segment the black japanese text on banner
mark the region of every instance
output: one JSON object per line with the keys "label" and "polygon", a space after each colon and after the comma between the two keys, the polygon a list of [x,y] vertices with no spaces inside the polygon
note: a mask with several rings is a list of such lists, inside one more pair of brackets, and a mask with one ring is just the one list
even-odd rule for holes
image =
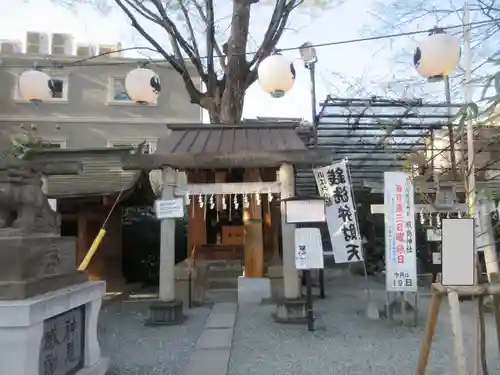
{"label": "black japanese text on banner", "polygon": [[332,245],[333,253],[336,263],[346,263],[363,261],[362,243],[355,210],[348,170],[347,162],[345,160],[334,164],[313,170],[320,195],[325,199],[326,211],[326,221]]}
{"label": "black japanese text on banner", "polygon": [[414,193],[413,182],[409,174],[402,172],[384,172],[384,182],[385,192],[384,196],[385,216],[385,244],[386,250],[385,254],[386,268],[386,291],[417,291],[417,280],[415,234]]}

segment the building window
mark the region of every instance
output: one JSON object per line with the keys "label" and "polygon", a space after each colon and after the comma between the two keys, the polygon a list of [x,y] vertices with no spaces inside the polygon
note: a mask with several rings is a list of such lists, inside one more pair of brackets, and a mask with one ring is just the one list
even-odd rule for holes
{"label": "building window", "polygon": [[[136,147],[141,143],[144,141],[139,140],[137,141],[126,141],[108,142],[108,147]],[[150,141],[145,143],[143,151],[144,154],[153,154],[156,148],[156,141]]]}
{"label": "building window", "polygon": [[115,102],[131,102],[131,101],[125,89],[125,79],[123,78],[112,78],[110,82],[110,101]]}
{"label": "building window", "polygon": [[55,78],[53,78],[52,81],[53,85],[53,89],[52,98],[57,99],[64,99],[65,87],[65,83],[63,79]]}
{"label": "building window", "polygon": [[[108,104],[113,105],[137,105],[137,103],[131,100],[126,91],[125,86],[125,78],[119,77],[111,78],[109,80],[108,96],[107,100]],[[145,106],[155,106],[157,103],[152,103]]]}

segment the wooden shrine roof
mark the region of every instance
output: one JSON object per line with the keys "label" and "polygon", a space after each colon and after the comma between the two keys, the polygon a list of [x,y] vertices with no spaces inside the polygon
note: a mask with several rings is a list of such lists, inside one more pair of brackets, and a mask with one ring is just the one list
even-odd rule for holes
{"label": "wooden shrine roof", "polygon": [[267,123],[257,122],[253,123],[246,122],[236,125],[208,124],[183,124],[167,125],[173,132],[167,137],[161,138],[156,149],[156,153],[163,154],[171,153],[214,154],[236,153],[246,151],[275,151],[306,150],[307,148],[296,132],[297,123]]}
{"label": "wooden shrine roof", "polygon": [[55,175],[47,176],[47,196],[50,198],[70,198],[94,196],[104,196],[118,193],[123,189],[124,193],[132,188],[140,178],[141,171],[125,170],[122,169],[122,157],[129,155],[134,149],[131,147],[118,147],[114,148],[84,149],[49,149],[29,150],[25,156],[25,160],[54,161],[80,161],[83,169],[79,175]]}
{"label": "wooden shrine roof", "polygon": [[316,162],[330,162],[331,151],[317,159],[321,151],[313,151],[309,149],[299,135],[297,122],[277,122],[269,123],[256,121],[252,122],[247,121],[242,123],[233,125],[227,124],[182,124],[168,125],[171,132],[168,136],[160,139],[155,150],[154,154],[128,156],[124,158],[124,168],[148,170],[160,168],[166,166],[181,169],[215,169],[276,167],[284,163],[295,164],[310,164]]}

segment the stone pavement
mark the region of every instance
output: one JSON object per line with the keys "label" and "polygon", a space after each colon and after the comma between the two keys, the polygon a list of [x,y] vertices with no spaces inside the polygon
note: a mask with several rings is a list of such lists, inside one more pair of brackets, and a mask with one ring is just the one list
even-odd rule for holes
{"label": "stone pavement", "polygon": [[[364,314],[366,303],[363,278],[345,276],[330,280],[327,284],[327,300],[314,300],[314,307],[317,318],[315,332],[308,332],[306,326],[278,325],[270,318],[275,306],[247,306],[239,308],[234,334],[228,375],[374,375],[409,375],[414,373],[418,357],[418,353],[424,330],[428,299],[424,298],[420,301],[421,315],[421,325],[414,328],[407,328],[388,320],[373,321],[366,318]],[[451,331],[447,304],[444,302],[431,353],[427,375],[455,375],[455,369],[453,365]],[[487,348],[490,374],[500,374],[500,364],[492,316],[487,316]],[[470,303],[464,302],[463,310],[469,368],[471,366],[473,338],[472,333],[474,329]],[[383,285],[370,284],[378,306],[382,308],[384,301]]]}
{"label": "stone pavement", "polygon": [[166,327],[145,327],[144,323],[149,314],[150,300],[130,296],[126,299],[118,298],[103,306],[100,314],[98,334],[102,350],[105,355],[110,357],[111,367],[107,375],[182,375],[199,338],[203,331],[211,308],[202,307],[186,311],[187,319],[183,325]]}
{"label": "stone pavement", "polygon": [[[308,332],[306,325],[283,325],[275,323],[271,316],[275,309],[274,305],[237,305],[233,303],[217,303],[212,309],[205,307],[186,309],[188,319],[182,326],[149,328],[142,326],[147,313],[148,302],[125,300],[105,306],[101,314],[99,335],[105,354],[111,356],[112,368],[108,375],[325,375],[409,375],[414,373],[423,334],[429,298],[423,296],[420,301],[421,325],[412,329],[386,320],[372,321],[367,319],[364,314],[366,299],[364,278],[339,275],[327,278],[325,300],[315,299],[314,308],[317,319],[315,332]],[[432,347],[427,375],[456,375],[453,364],[451,335],[448,306],[446,300],[442,307],[434,343]],[[500,374],[500,364],[494,326],[493,316],[488,315],[486,321],[488,362],[490,374]],[[474,325],[473,306],[470,302],[461,303],[468,363],[471,368]],[[384,303],[384,285],[371,283],[372,294],[379,307]]]}
{"label": "stone pavement", "polygon": [[237,307],[237,303],[215,303],[205,325],[205,329],[198,340],[194,353],[190,356],[184,375],[226,375],[231,352],[234,328],[236,321]]}

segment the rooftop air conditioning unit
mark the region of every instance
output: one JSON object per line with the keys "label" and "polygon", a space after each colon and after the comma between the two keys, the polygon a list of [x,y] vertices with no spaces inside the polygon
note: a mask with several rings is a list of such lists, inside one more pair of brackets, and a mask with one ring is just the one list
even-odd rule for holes
{"label": "rooftop air conditioning unit", "polygon": [[73,37],[71,34],[54,33],[52,36],[52,55],[58,56],[56,55],[62,56],[60,55],[68,56],[73,55]]}
{"label": "rooftop air conditioning unit", "polygon": [[103,44],[99,45],[99,55],[103,55],[103,57],[121,57],[123,52],[119,51],[122,49],[121,43],[119,43],[115,45],[107,45]]}
{"label": "rooftop air conditioning unit", "polygon": [[23,52],[22,49],[22,42],[20,41],[8,40],[4,40],[0,41],[0,53],[3,54],[9,55],[14,54],[20,54]]}
{"label": "rooftop air conditioning unit", "polygon": [[95,51],[96,51],[95,47],[90,45],[84,45],[80,44],[78,45],[77,46],[76,55],[79,57],[90,57],[95,55]]}
{"label": "rooftop air conditioning unit", "polygon": [[36,55],[49,55],[49,38],[47,33],[35,32],[27,32],[26,37],[26,53]]}

